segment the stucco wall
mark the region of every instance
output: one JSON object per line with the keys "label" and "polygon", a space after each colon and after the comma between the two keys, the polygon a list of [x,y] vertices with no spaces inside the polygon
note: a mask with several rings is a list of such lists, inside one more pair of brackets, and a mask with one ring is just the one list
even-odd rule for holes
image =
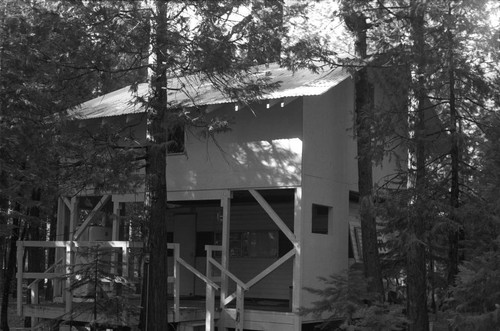
{"label": "stucco wall", "polygon": [[246,107],[235,112],[233,104],[224,106],[214,111],[209,115],[230,119],[231,132],[217,134],[214,140],[199,137],[199,132],[193,129],[187,130],[186,145],[186,154],[172,155],[167,157],[167,186],[169,191],[198,190],[209,190],[231,188],[257,188],[293,186],[301,185],[302,141],[302,103],[300,98],[283,107],[277,104],[269,109],[263,104],[254,106],[250,109]]}
{"label": "stucco wall", "polygon": [[[326,276],[345,270],[348,265],[348,235],[349,201],[348,194],[350,178],[348,177],[349,153],[348,149],[353,147],[349,140],[354,97],[352,80],[348,79],[321,97],[305,97],[304,102],[304,143],[303,166],[302,205],[302,259],[302,287],[320,288],[324,285],[318,281],[318,276]],[[317,204],[331,208],[329,219],[329,229],[328,234],[312,233],[312,204]],[[301,302],[301,306],[308,306],[313,301],[318,299],[305,290]]]}

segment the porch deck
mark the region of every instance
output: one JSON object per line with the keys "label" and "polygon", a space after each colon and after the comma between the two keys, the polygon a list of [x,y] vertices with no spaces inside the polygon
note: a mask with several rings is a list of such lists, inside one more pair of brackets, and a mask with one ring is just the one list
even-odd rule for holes
{"label": "porch deck", "polygon": [[[65,307],[64,303],[50,302],[36,304],[28,304],[23,306],[23,310],[24,316],[43,319],[70,320],[81,322],[89,322],[93,320],[93,302],[77,302],[73,303],[73,316],[65,315]],[[180,305],[179,317],[176,321],[174,318],[173,300],[169,302],[168,317],[169,321],[176,322],[199,321],[204,320],[206,311],[205,301],[205,297],[194,297],[190,298],[181,298]],[[291,313],[288,300],[257,299],[248,297],[245,301],[245,313],[256,312]],[[114,325],[121,325],[134,326],[139,324],[138,316],[133,314],[122,314],[119,316],[106,316],[101,313],[97,313],[97,320],[101,323],[108,323]],[[220,310],[216,310],[215,315],[215,320],[220,319]],[[235,309],[235,304],[227,306],[228,310]],[[139,307],[139,301],[132,303]]]}

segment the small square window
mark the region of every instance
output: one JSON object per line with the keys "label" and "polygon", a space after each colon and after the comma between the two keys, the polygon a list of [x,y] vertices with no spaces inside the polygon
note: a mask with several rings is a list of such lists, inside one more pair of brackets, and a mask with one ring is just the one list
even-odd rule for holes
{"label": "small square window", "polygon": [[332,208],[330,207],[316,204],[312,204],[312,233],[321,234],[328,234],[329,232],[330,217]]}
{"label": "small square window", "polygon": [[176,154],[183,153],[185,150],[185,133],[184,126],[182,125],[176,125],[168,129],[167,155],[168,154]]}

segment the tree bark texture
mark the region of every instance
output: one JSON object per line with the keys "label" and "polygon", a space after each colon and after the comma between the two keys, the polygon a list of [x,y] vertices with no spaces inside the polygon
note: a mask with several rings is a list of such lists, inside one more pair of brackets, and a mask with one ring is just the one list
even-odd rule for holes
{"label": "tree bark texture", "polygon": [[377,232],[373,201],[373,180],[372,169],[373,165],[371,137],[371,125],[370,121],[373,110],[373,88],[368,80],[368,74],[366,69],[363,69],[358,72],[355,86],[356,94],[356,115],[357,137],[358,159],[358,187],[360,199],[360,216],[362,233],[364,273],[368,279],[368,283],[371,290],[378,293],[383,301],[384,294],[379,257]]}
{"label": "tree bark texture", "polygon": [[408,236],[410,240],[407,255],[407,280],[408,302],[408,316],[410,320],[409,331],[428,331],[429,325],[427,306],[426,255],[426,248],[423,240],[425,232],[425,219],[419,211],[426,207],[422,197],[426,188],[425,140],[426,136],[425,113],[425,103],[426,99],[424,74],[426,62],[425,58],[424,23],[425,4],[416,0],[411,2],[411,20],[412,36],[414,44],[414,60],[416,79],[414,88],[416,100],[416,123],[414,132],[416,167],[415,193],[413,206],[414,212],[410,213],[409,220]]}
{"label": "tree bark texture", "polygon": [[[355,96],[356,132],[358,156],[358,188],[360,199],[360,211],[361,227],[362,231],[364,275],[369,279],[368,283],[371,291],[377,292],[383,301],[384,296],[384,290],[382,281],[380,261],[378,251],[378,242],[373,201],[373,176],[372,172],[373,168],[372,122],[374,107],[374,94],[373,87],[369,80],[368,69],[364,68],[356,72],[355,79]],[[358,57],[362,59],[367,59],[367,48],[366,31],[369,27],[363,14],[355,13],[344,17],[347,27],[355,34],[356,42],[356,52]]]}
{"label": "tree bark texture", "polygon": [[143,326],[143,330],[152,331],[168,330],[168,277],[167,214],[166,160],[167,131],[166,126],[167,98],[166,89],[165,53],[162,48],[168,44],[165,37],[167,29],[167,3],[163,1],[156,1],[156,14],[155,21],[156,25],[154,37],[154,46],[153,50],[156,56],[156,62],[151,84],[153,94],[150,105],[149,114],[149,131],[152,140],[148,153],[149,218],[148,247],[150,255],[148,275],[147,294],[147,302],[146,319]]}
{"label": "tree bark texture", "polygon": [[449,27],[447,33],[449,48],[449,96],[450,118],[451,149],[450,153],[451,161],[451,179],[450,202],[450,218],[452,222],[452,226],[449,232],[448,265],[447,280],[449,285],[454,285],[455,281],[455,277],[458,273],[459,257],[460,223],[456,216],[456,210],[459,206],[460,191],[459,184],[459,159],[460,155],[458,133],[458,124],[459,120],[457,115],[455,89],[455,75],[453,47],[453,34]]}

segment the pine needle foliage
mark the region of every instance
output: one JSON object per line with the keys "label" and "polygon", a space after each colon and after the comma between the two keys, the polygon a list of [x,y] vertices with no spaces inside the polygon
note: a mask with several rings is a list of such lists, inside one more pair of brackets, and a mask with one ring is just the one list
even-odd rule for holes
{"label": "pine needle foliage", "polygon": [[456,278],[456,284],[451,290],[451,298],[446,302],[449,306],[449,312],[452,318],[452,325],[455,330],[500,330],[500,256],[498,250],[500,247],[500,239],[495,240],[496,248],[475,257],[469,261],[465,261],[459,267],[459,272]]}
{"label": "pine needle foliage", "polygon": [[360,331],[376,330],[377,331],[404,330],[406,326],[407,321],[402,312],[404,308],[400,305],[384,303],[378,300],[378,293],[370,291],[368,285],[368,281],[363,275],[363,271],[354,268],[346,272],[330,275],[328,278],[322,277],[318,280],[325,285],[321,288],[305,288],[305,290],[320,297],[320,299],[312,303],[312,307],[301,307],[300,314],[305,315],[312,314],[316,317],[324,320],[319,326],[321,330],[337,330]]}

